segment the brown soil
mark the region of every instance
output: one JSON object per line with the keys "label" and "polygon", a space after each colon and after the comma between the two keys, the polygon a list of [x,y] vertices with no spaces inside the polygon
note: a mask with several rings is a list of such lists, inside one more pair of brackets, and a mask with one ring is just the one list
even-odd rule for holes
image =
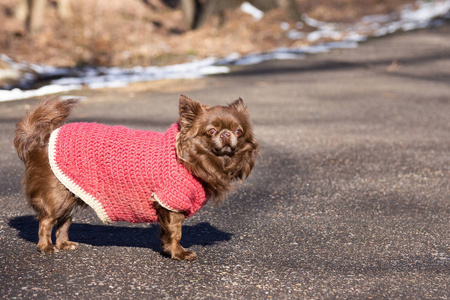
{"label": "brown soil", "polygon": [[[64,21],[59,18],[56,11],[55,1],[49,1],[46,13],[46,22],[42,33],[32,36],[24,30],[24,24],[16,19],[14,13],[18,0],[0,0],[0,51],[15,60],[56,66],[101,65],[109,66],[158,65],[172,64],[210,56],[222,57],[234,52],[244,54],[257,51],[264,51],[284,47],[300,46],[308,42],[301,40],[292,41],[286,37],[286,33],[280,26],[280,22],[288,22],[293,29],[297,21],[288,19],[286,12],[279,9],[268,11],[260,21],[254,21],[252,17],[238,10],[230,10],[225,13],[225,23],[220,26],[218,16],[212,16],[202,28],[194,31],[187,31],[181,10],[164,5],[163,0],[151,0],[146,1],[133,0],[127,1],[125,6],[123,0],[96,1],[88,0],[72,1],[72,18]],[[297,0],[299,11],[311,17],[322,21],[352,23],[366,15],[395,13],[402,5],[416,2],[411,0]],[[314,30],[306,26],[302,30],[306,32]]]}

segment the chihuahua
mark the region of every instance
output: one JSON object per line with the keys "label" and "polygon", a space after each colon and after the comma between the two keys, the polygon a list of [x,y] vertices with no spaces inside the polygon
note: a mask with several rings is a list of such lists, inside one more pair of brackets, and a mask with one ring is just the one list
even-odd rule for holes
{"label": "chihuahua", "polygon": [[[45,253],[76,249],[78,244],[69,240],[68,230],[72,222],[74,208],[90,206],[104,223],[120,221],[147,223],[159,221],[162,252],[175,260],[195,260],[196,252],[188,251],[180,245],[183,221],[201,208],[210,199],[220,201],[232,187],[233,182],[245,179],[252,171],[259,148],[253,133],[247,109],[241,98],[226,106],[207,106],[180,94],[179,103],[179,118],[165,133],[131,129],[120,126],[110,126],[94,123],[63,123],[77,103],[78,99],[44,99],[18,123],[14,142],[19,158],[26,164],[23,182],[29,204],[36,211],[39,221],[39,240],[37,246],[39,250]],[[56,245],[52,244],[51,233],[56,224]]]}

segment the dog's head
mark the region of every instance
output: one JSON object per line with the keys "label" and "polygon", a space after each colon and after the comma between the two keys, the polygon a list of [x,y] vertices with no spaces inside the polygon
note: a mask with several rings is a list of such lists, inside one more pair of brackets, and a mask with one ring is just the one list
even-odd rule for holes
{"label": "dog's head", "polygon": [[181,94],[179,102],[179,133],[177,139],[177,154],[179,159],[188,169],[195,176],[203,181],[211,195],[220,198],[229,190],[232,181],[246,178],[250,173],[254,165],[255,156],[258,152],[258,144],[253,135],[248,112],[241,98],[226,106],[218,106],[210,107],[202,104]]}

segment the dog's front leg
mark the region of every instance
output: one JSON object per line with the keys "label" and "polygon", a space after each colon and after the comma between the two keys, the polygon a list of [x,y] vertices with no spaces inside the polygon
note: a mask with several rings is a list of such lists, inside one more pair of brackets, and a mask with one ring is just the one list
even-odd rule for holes
{"label": "dog's front leg", "polygon": [[157,204],[156,210],[158,215],[158,220],[160,224],[160,237],[162,242],[162,246],[163,252],[169,256],[173,259],[180,260],[195,260],[197,257],[195,252],[190,251],[186,251],[180,244],[181,237],[182,233],[182,224],[185,218],[184,214],[167,210],[167,209]]}

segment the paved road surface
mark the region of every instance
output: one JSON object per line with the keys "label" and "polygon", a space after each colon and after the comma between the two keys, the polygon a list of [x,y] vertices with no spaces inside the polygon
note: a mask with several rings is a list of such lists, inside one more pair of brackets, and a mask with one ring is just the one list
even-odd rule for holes
{"label": "paved road surface", "polygon": [[94,121],[162,131],[176,120],[178,94],[183,93],[210,104],[222,104],[241,96],[248,105],[262,149],[262,155],[251,177],[232,194],[221,207],[207,206],[185,223],[182,245],[197,252],[199,259],[193,262],[172,261],[160,254],[157,225],[102,224],[91,210],[77,212],[70,237],[81,244],[77,251],[45,255],[36,251],[37,223],[20,190],[20,179],[23,169],[12,147],[14,125],[33,100],[0,103],[0,298],[79,299],[265,299],[366,298],[445,299],[450,298],[450,206],[449,189],[450,165],[450,26],[372,40],[355,49],[334,51],[295,61],[275,61],[236,70],[232,74],[191,81],[168,81],[134,85],[126,89],[77,92],[88,97],[71,120]]}

